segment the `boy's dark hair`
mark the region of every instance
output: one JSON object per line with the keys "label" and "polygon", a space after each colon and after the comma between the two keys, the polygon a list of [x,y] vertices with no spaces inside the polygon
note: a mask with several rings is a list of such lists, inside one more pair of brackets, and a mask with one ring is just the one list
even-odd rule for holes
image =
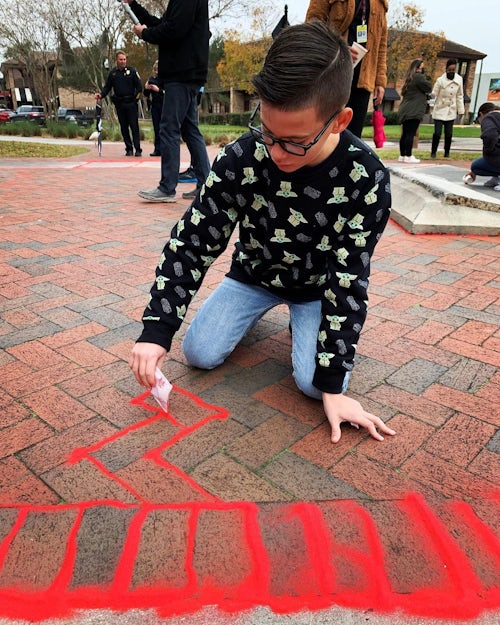
{"label": "boy's dark hair", "polygon": [[481,114],[485,115],[495,110],[499,110],[498,106],[497,106],[492,102],[485,102],[479,107],[478,111],[478,115]]}
{"label": "boy's dark hair", "polygon": [[312,106],[316,107],[318,116],[326,121],[333,113],[344,108],[349,98],[352,79],[353,66],[351,54],[345,41],[339,33],[320,21],[313,21],[285,28],[273,42],[268,52],[261,71],[253,77],[252,82],[261,100],[283,110],[296,110]]}

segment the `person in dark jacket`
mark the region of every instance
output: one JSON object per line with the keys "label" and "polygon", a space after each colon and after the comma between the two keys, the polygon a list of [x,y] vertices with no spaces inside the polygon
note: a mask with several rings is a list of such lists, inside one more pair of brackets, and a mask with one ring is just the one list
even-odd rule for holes
{"label": "person in dark jacket", "polygon": [[481,137],[483,144],[483,156],[474,160],[471,165],[471,171],[463,177],[466,182],[473,182],[477,176],[491,176],[491,178],[484,183],[484,186],[492,188],[496,191],[500,191],[500,109],[491,102],[485,102],[479,107],[477,120],[481,123]]}
{"label": "person in dark jacket", "polygon": [[158,61],[156,61],[153,66],[152,73],[145,85],[144,91],[144,95],[147,99],[148,105],[151,115],[154,133],[154,151],[149,156],[161,156],[160,139],[160,124],[164,95],[164,90],[158,78]]}
{"label": "person in dark jacket", "polygon": [[190,365],[209,370],[223,363],[250,329],[272,308],[283,304],[289,308],[292,337],[291,359],[296,386],[305,394],[320,401],[332,430],[331,442],[340,440],[342,420],[365,427],[376,440],[395,433],[378,417],[364,410],[359,402],[344,395],[354,363],[354,356],[367,311],[370,258],[389,218],[391,198],[389,172],[370,148],[346,129],[353,115],[347,104],[352,80],[352,63],[349,48],[338,32],[317,20],[285,28],[272,44],[260,72],[252,80],[261,101],[249,120],[249,132],[221,149],[199,194],[174,227],[161,255],[143,319],[143,332],[133,348],[129,364],[138,382],[150,390],[155,384],[155,369],[161,367],[191,302],[207,272],[233,239],[234,247],[230,270],[197,312],[183,339],[183,351]]}
{"label": "person in dark jacket", "polygon": [[432,85],[430,81],[424,76],[424,65],[422,59],[415,59],[411,63],[407,71],[402,89],[402,93],[403,99],[398,111],[398,121],[403,126],[399,143],[400,153],[399,161],[407,163],[418,163],[421,161],[412,155],[413,145],[415,136],[426,111],[428,95],[431,91]]}
{"label": "person in dark jacket", "polygon": [[158,46],[158,76],[167,95],[164,99],[160,127],[161,155],[161,177],[158,187],[149,191],[139,191],[139,197],[152,202],[175,202],[180,164],[180,146],[181,136],[186,143],[191,157],[191,161],[197,180],[197,188],[183,194],[184,198],[193,199],[209,173],[210,165],[204,140],[198,125],[198,95],[207,78],[208,71],[209,37],[208,0],[170,0],[164,13],[161,18],[153,16],[135,0],[122,0],[128,3],[141,23],[133,26],[135,34],[144,41]]}
{"label": "person in dark jacket", "polygon": [[126,156],[133,156],[135,147],[135,156],[139,157],[142,155],[138,117],[138,106],[137,102],[142,92],[142,86],[139,75],[135,68],[127,65],[127,58],[125,53],[119,49],[116,54],[116,67],[109,72],[107,80],[101,92],[95,95],[98,102],[105,97],[112,91],[111,99],[115,107],[126,151]]}

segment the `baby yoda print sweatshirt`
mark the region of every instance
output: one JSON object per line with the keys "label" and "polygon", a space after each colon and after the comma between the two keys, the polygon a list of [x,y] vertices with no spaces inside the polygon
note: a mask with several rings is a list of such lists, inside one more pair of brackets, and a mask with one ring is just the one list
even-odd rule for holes
{"label": "baby yoda print sweatshirt", "polygon": [[143,319],[144,329],[138,341],[159,344],[169,351],[173,337],[183,320],[188,306],[212,263],[225,250],[236,227],[238,232],[228,276],[238,281],[264,288],[290,302],[321,300],[323,317],[319,326],[314,384],[321,392],[340,393],[346,372],[352,370],[355,351],[367,312],[370,259],[389,218],[391,200],[389,174],[379,159],[367,145],[345,130],[335,150],[320,164],[304,167],[292,173],[283,173],[272,161],[265,146],[259,143],[248,133],[220,150],[199,196],[174,227],[161,255]]}

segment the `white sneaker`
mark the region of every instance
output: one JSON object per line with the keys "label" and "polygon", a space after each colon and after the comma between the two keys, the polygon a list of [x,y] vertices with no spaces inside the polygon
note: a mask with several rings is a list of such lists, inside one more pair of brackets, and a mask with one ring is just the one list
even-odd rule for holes
{"label": "white sneaker", "polygon": [[499,184],[495,186],[493,190],[499,192],[500,192],[500,184]]}
{"label": "white sneaker", "polygon": [[500,180],[499,177],[492,177],[483,184],[483,186],[489,188],[493,188],[500,184]]}
{"label": "white sneaker", "polygon": [[408,157],[403,157],[405,163],[412,163],[417,164],[415,163],[420,163],[420,159],[415,158],[413,155]]}
{"label": "white sneaker", "polygon": [[398,162],[403,162],[405,161],[405,157],[400,155],[398,158]]}

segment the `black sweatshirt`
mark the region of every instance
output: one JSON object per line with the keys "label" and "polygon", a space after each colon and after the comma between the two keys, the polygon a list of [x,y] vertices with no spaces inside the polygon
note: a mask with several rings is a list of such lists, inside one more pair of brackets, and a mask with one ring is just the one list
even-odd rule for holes
{"label": "black sweatshirt", "polygon": [[284,173],[275,166],[266,149],[248,133],[221,149],[199,196],[172,230],[158,265],[149,303],[143,316],[144,329],[138,341],[160,344],[169,351],[173,336],[181,324],[191,299],[199,287],[208,268],[227,246],[233,231],[238,224],[239,231],[228,276],[236,280],[262,287],[294,302],[318,300],[322,301],[322,320],[319,330],[314,384],[321,392],[340,393],[346,371],[352,369],[355,349],[367,312],[367,293],[371,256],[389,218],[391,196],[388,172],[371,149],[348,131],[343,131],[338,147],[319,165],[304,167],[292,173]]}

